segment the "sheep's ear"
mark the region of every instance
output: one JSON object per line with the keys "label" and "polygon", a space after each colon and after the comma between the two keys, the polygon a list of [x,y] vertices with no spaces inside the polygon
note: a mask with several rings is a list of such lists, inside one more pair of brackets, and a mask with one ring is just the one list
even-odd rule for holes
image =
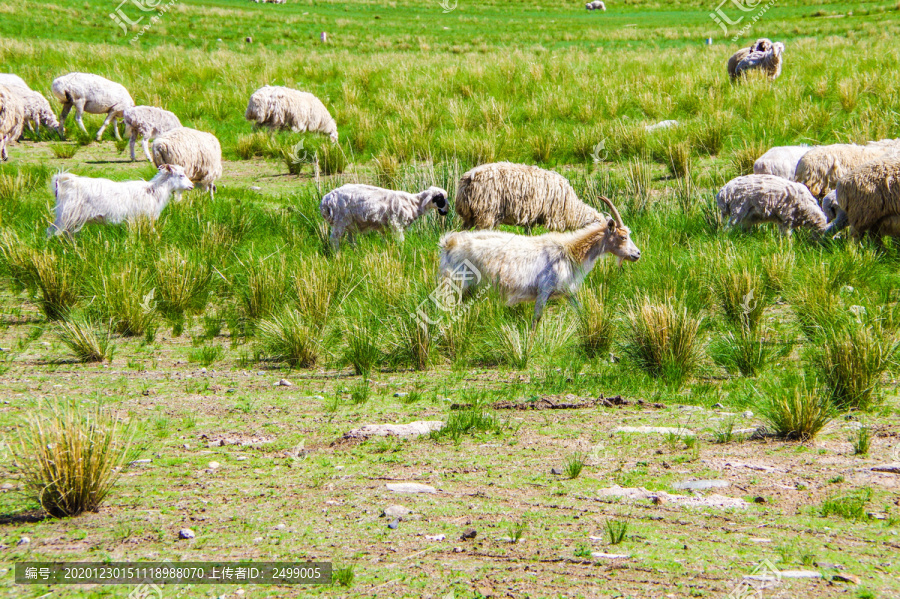
{"label": "sheep's ear", "polygon": [[607,223],[608,229],[613,230],[617,228],[616,223],[616,222],[613,218],[609,218]]}

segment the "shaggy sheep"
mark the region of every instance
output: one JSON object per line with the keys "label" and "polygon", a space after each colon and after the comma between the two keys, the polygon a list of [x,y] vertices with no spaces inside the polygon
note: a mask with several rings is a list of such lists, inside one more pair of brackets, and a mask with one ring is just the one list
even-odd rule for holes
{"label": "shaggy sheep", "polygon": [[828,228],[827,233],[834,233],[849,224],[854,235],[859,236],[869,233],[877,237],[887,236],[896,237],[900,236],[900,152],[894,151],[885,154],[860,166],[841,179],[836,188],[836,201],[845,214],[843,218],[839,216]]}
{"label": "shaggy sheep", "polygon": [[255,122],[257,126],[262,126],[278,129],[290,129],[295,132],[318,132],[329,136],[333,142],[338,143],[338,133],[336,123],[322,102],[312,94],[280,86],[263,86],[251,95],[245,114],[246,120]]}
{"label": "shaggy sheep", "polygon": [[784,178],[789,180],[793,180],[798,162],[811,148],[808,146],[781,146],[771,148],[766,152],[754,163],[753,170],[754,174],[768,174]]}
{"label": "shaggy sheep", "polygon": [[782,71],[784,44],[780,42],[773,43],[772,48],[766,51],[755,51],[751,52],[745,57],[739,61],[735,68],[735,76],[739,77],[748,73],[753,70],[759,70],[765,73],[768,79],[773,81],[779,77]]}
{"label": "shaggy sheep", "polygon": [[131,160],[135,162],[135,144],[138,136],[142,137],[142,146],[147,160],[152,162],[152,158],[147,141],[171,130],[182,126],[179,119],[174,113],[160,108],[148,106],[135,106],[123,110],[123,122],[125,123],[126,135],[130,135],[129,145]]}
{"label": "shaggy sheep", "polygon": [[629,229],[623,225],[621,217],[613,204],[607,198],[600,198],[607,203],[613,216],[604,222],[594,223],[577,231],[565,233],[555,232],[533,237],[493,231],[473,231],[449,233],[441,238],[440,268],[442,279],[441,289],[457,289],[460,299],[469,289],[483,281],[496,287],[505,298],[509,306],[530,300],[535,302],[533,326],[537,325],[547,301],[555,297],[564,297],[574,304],[577,291],[599,257],[605,253],[611,253],[619,258],[620,265],[623,260],[636,261],[640,258],[640,251],[631,239]]}
{"label": "shaggy sheep", "polygon": [[826,219],[816,200],[804,185],[772,175],[746,175],[731,180],[717,193],[716,200],[723,218],[727,218],[729,226],[738,225],[748,228],[758,223],[767,222],[778,223],[781,233],[789,233],[793,228],[808,227],[820,232],[826,228]]}
{"label": "shaggy sheep", "polygon": [[183,167],[189,179],[203,189],[209,191],[212,200],[216,189],[215,182],[223,173],[221,146],[216,137],[211,134],[184,127],[180,127],[157,136],[152,145],[152,156],[154,164],[158,167],[164,164],[174,164]]}
{"label": "shaggy sheep", "polygon": [[464,228],[490,229],[500,224],[523,226],[527,228],[540,224],[557,231],[579,229],[596,222],[606,222],[604,216],[579,200],[568,181],[559,174],[533,166],[503,162],[481,165],[463,174],[459,182],[455,205],[456,212],[462,219]]}
{"label": "shaggy sheep", "polygon": [[58,174],[52,178],[52,188],[56,198],[55,221],[47,230],[47,236],[64,233],[71,236],[89,222],[116,224],[143,216],[155,220],[168,203],[173,193],[192,189],[193,185],[179,165],[161,165],[157,175],[150,181],[135,181],[115,182],[107,179],[83,177],[67,173]]}
{"label": "shaggy sheep", "polygon": [[349,230],[352,239],[353,232],[381,231],[392,230],[401,243],[404,239],[404,229],[431,209],[436,208],[442,216],[448,213],[447,191],[436,187],[431,187],[417,194],[400,191],[395,191],[362,184],[348,184],[334,190],[324,196],[320,205],[320,211],[324,219],[331,227],[331,242],[335,250],[339,248],[341,237]]}
{"label": "shaggy sheep", "polygon": [[752,46],[738,50],[729,60],[727,66],[728,72],[731,79],[736,79],[737,75],[736,70],[738,64],[753,52],[766,52],[772,49],[773,43],[767,38],[759,38]]}
{"label": "shaggy sheep", "polygon": [[13,74],[0,73],[0,85],[12,88],[20,88],[30,90],[30,88],[25,81],[18,76]]}
{"label": "shaggy sheep", "polygon": [[0,160],[4,161],[8,160],[7,145],[17,141],[21,136],[25,120],[23,103],[18,94],[7,87],[0,85]]}
{"label": "shaggy sheep", "polygon": [[857,167],[883,154],[892,147],[888,139],[863,146],[852,144],[836,144],[816,147],[807,152],[798,162],[793,179],[805,185],[815,197],[822,198],[830,191],[835,188],[839,180]]}
{"label": "shaggy sheep", "polygon": [[594,0],[587,3],[585,6],[587,10],[598,10],[605,11],[606,9],[605,3],[600,0]]}
{"label": "shaggy sheep", "polygon": [[116,139],[121,139],[117,126],[117,118],[122,118],[124,109],[135,105],[126,87],[97,75],[75,72],[56,78],[52,84],[52,92],[63,106],[60,118],[59,134],[63,138],[66,118],[74,105],[76,111],[75,120],[83,132],[87,133],[82,118],[84,111],[93,114],[108,114],[96,136],[96,141],[100,140],[106,127],[111,123]]}
{"label": "shaggy sheep", "polygon": [[59,123],[47,99],[40,93],[30,89],[16,88],[10,88],[21,100],[23,104],[25,123],[33,134],[37,138],[42,125],[49,130],[58,131]]}

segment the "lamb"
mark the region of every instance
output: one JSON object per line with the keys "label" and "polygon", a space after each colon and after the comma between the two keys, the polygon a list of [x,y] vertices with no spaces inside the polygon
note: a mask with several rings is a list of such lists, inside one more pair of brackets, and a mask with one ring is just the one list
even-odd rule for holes
{"label": "lamb", "polygon": [[64,105],[60,116],[59,135],[63,138],[66,118],[74,105],[76,111],[75,120],[83,132],[87,133],[81,117],[85,111],[91,114],[108,114],[95,137],[99,142],[105,129],[111,122],[116,140],[121,139],[117,126],[117,118],[122,118],[124,109],[136,105],[125,87],[98,75],[74,72],[57,78],[52,82],[52,93]]}
{"label": "lamb", "polygon": [[728,218],[728,226],[739,225],[748,228],[761,222],[772,222],[777,223],[782,234],[789,233],[793,228],[807,227],[821,233],[826,227],[826,219],[816,200],[804,185],[772,175],[754,175],[740,176],[728,182],[717,194],[716,200],[723,218]]}
{"label": "lamb", "polygon": [[51,183],[56,200],[55,221],[47,230],[47,236],[65,234],[70,237],[89,222],[116,224],[146,216],[155,221],[168,203],[173,193],[192,189],[193,185],[182,167],[173,165],[161,165],[157,175],[150,181],[135,181],[115,182],[107,179],[83,177],[64,172],[54,176]]}
{"label": "lamb", "polygon": [[745,57],[738,62],[735,68],[735,77],[739,77],[748,73],[754,70],[759,70],[765,73],[768,79],[773,81],[779,77],[782,72],[784,44],[779,41],[773,44],[771,49],[764,51],[755,51],[751,52]]}
{"label": "lamb", "polygon": [[21,100],[23,104],[25,123],[37,139],[41,125],[48,129],[58,131],[59,123],[47,99],[40,93],[30,89],[16,88],[10,88]]}
{"label": "lamb", "polygon": [[171,130],[182,126],[179,119],[174,113],[160,108],[148,106],[132,106],[123,111],[123,120],[125,124],[126,135],[130,135],[129,145],[130,149],[131,161],[135,161],[135,144],[138,136],[142,137],[142,146],[147,160],[152,162],[152,158],[147,141]]}
{"label": "lamb", "polygon": [[210,193],[210,199],[214,199],[214,194],[217,189],[215,183],[223,172],[221,145],[214,135],[185,127],[179,127],[157,136],[152,145],[152,156],[154,164],[158,167],[164,164],[173,164],[181,166],[191,181]]}
{"label": "lamb", "polygon": [[635,262],[640,258],[641,252],[631,239],[630,229],[625,227],[617,210],[609,199],[600,197],[609,207],[612,215],[607,221],[591,224],[577,231],[563,233],[555,232],[533,237],[493,231],[471,231],[448,233],[441,238],[440,270],[442,279],[441,289],[456,289],[460,297],[483,280],[497,288],[505,298],[508,305],[529,301],[536,302],[532,325],[536,327],[542,315],[546,302],[551,298],[564,297],[577,306],[576,293],[599,257],[605,253],[611,253],[619,258],[619,265],[624,260]]}
{"label": "lamb", "polygon": [[245,120],[255,121],[256,126],[263,126],[276,129],[289,129],[295,132],[318,132],[329,136],[335,144],[338,140],[338,133],[336,123],[322,102],[312,94],[280,86],[265,86],[252,93],[245,114]]}
{"label": "lamb", "polygon": [[863,146],[852,144],[837,144],[815,147],[805,154],[798,162],[793,179],[805,185],[815,197],[822,198],[830,191],[835,188],[839,180],[857,167],[883,154],[893,147],[888,139]]}
{"label": "lamb", "polygon": [[738,50],[728,61],[727,67],[730,78],[733,80],[737,78],[736,68],[739,63],[753,52],[766,52],[772,49],[773,43],[767,38],[759,38],[752,46]]}
{"label": "lamb", "polygon": [[771,148],[766,152],[754,163],[753,170],[754,174],[767,174],[776,176],[793,181],[798,162],[811,148],[808,146],[780,146]]}
{"label": "lamb", "polygon": [[18,94],[14,92],[10,88],[0,85],[0,161],[4,161],[8,160],[8,156],[7,145],[18,140],[21,136],[25,120],[24,111],[24,106]]}
{"label": "lamb", "polygon": [[441,215],[446,216],[449,208],[447,191],[437,187],[431,187],[417,194],[390,190],[363,184],[347,184],[330,192],[324,196],[320,205],[320,211],[324,219],[331,227],[330,239],[334,250],[339,249],[340,240],[349,229],[350,234],[375,230],[383,231],[392,230],[401,243],[404,239],[404,229],[431,209],[436,208]]}
{"label": "lamb", "polygon": [[605,11],[606,9],[605,3],[600,0],[593,0],[585,5],[587,10],[598,10]]}
{"label": "lamb", "polygon": [[848,224],[853,234],[858,237],[868,233],[878,237],[886,236],[900,237],[900,152],[889,152],[860,166],[839,181],[836,188],[836,201],[844,213],[843,218],[839,215],[826,231],[833,234]]}
{"label": "lamb", "polygon": [[459,182],[455,205],[456,212],[462,219],[464,228],[491,229],[500,224],[522,226],[529,230],[534,225],[540,224],[557,231],[580,229],[592,223],[605,222],[604,216],[579,200],[568,181],[557,173],[528,165],[501,162],[481,165],[463,174]]}
{"label": "lamb", "polygon": [[14,74],[0,73],[0,85],[12,88],[21,88],[26,90],[30,90],[30,88],[22,78]]}

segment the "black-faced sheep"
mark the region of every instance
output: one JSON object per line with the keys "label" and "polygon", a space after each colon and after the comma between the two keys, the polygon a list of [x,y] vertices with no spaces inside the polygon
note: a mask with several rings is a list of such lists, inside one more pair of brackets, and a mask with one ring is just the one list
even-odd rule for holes
{"label": "black-faced sheep", "polygon": [[392,231],[401,243],[404,239],[404,230],[413,222],[432,209],[437,209],[441,215],[446,215],[449,209],[447,191],[436,187],[431,187],[417,194],[380,188],[374,186],[358,184],[348,184],[334,190],[324,196],[320,205],[320,212],[324,219],[331,227],[330,239],[335,251],[339,248],[341,238],[346,233],[377,231]]}
{"label": "black-faced sheep", "polygon": [[603,222],[593,223],[577,231],[564,233],[555,232],[537,236],[527,236],[495,231],[466,231],[446,234],[441,239],[440,269],[443,280],[442,287],[457,287],[460,296],[472,287],[482,282],[495,286],[510,305],[528,301],[536,302],[532,326],[537,326],[547,300],[557,297],[564,297],[575,303],[575,295],[598,258],[605,253],[611,253],[619,258],[620,265],[623,260],[637,261],[642,253],[630,238],[630,230],[624,225],[618,212],[609,200],[601,198],[607,203],[613,216]]}
{"label": "black-faced sheep", "polygon": [[125,124],[126,134],[130,136],[129,144],[131,160],[135,162],[135,146],[138,135],[142,138],[143,150],[148,161],[153,161],[149,150],[148,141],[162,134],[182,126],[177,116],[173,113],[164,109],[150,106],[135,106],[126,109],[123,113],[123,120]]}
{"label": "black-faced sheep", "polygon": [[338,143],[338,133],[336,123],[322,102],[312,94],[280,86],[263,86],[251,95],[245,115],[246,120],[255,122],[256,126],[263,126],[275,129],[289,129],[295,132],[318,132],[329,136],[332,142]]}
{"label": "black-faced sheep", "polygon": [[729,226],[738,225],[747,228],[762,222],[772,222],[778,224],[781,233],[789,233],[792,229],[804,227],[820,232],[825,231],[826,219],[816,200],[804,185],[771,175],[746,175],[730,180],[717,194],[716,201],[723,218],[728,219]]}
{"label": "black-faced sheep", "polygon": [[63,107],[60,117],[59,134],[63,138],[66,118],[73,107],[76,109],[75,120],[83,132],[87,133],[82,118],[84,111],[93,114],[108,114],[96,136],[96,141],[100,140],[105,129],[111,123],[116,139],[121,139],[117,126],[117,119],[122,118],[124,109],[135,105],[126,87],[98,75],[74,72],[57,78],[52,82],[52,92]]}
{"label": "black-faced sheep", "polygon": [[152,156],[154,164],[158,167],[164,164],[171,164],[183,167],[186,174],[191,181],[210,193],[210,198],[213,199],[216,188],[215,182],[220,178],[223,172],[221,145],[214,135],[186,127],[179,127],[158,136],[152,144]]}
{"label": "black-faced sheep", "polygon": [[543,225],[549,229],[558,231],[579,229],[596,222],[606,222],[606,218],[596,210],[580,201],[568,181],[560,174],[534,166],[504,162],[481,165],[463,174],[459,182],[455,205],[456,212],[462,219],[464,228],[492,229],[501,223],[529,228],[535,225]]}
{"label": "black-faced sheep", "polygon": [[52,178],[52,188],[56,197],[55,222],[47,229],[47,235],[62,234],[72,235],[77,232],[86,224],[92,222],[115,224],[144,217],[156,220],[174,193],[192,189],[193,185],[181,167],[172,165],[163,165],[156,176],[150,181],[133,181],[117,182],[106,179],[83,177],[67,173],[58,174]]}

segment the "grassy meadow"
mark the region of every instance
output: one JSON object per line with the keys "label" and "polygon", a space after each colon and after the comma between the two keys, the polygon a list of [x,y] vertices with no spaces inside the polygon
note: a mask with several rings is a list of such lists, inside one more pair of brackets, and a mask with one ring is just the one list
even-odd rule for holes
{"label": "grassy meadow", "polygon": [[[82,139],[70,115],[67,142],[49,134],[14,145],[0,175],[0,592],[11,597],[127,597],[133,586],[15,586],[14,561],[333,560],[336,585],[317,587],[242,586],[243,597],[727,597],[766,559],[781,570],[814,570],[820,579],[784,579],[763,597],[900,597],[900,479],[871,467],[900,460],[900,411],[896,383],[900,312],[900,247],[888,240],[816,239],[800,230],[784,238],[773,228],[726,231],[715,209],[714,193],[772,145],[863,142],[900,135],[900,6],[895,2],[779,1],[734,42],[709,16],[717,6],[697,1],[609,1],[607,12],[585,11],[583,2],[341,2],[314,0],[269,5],[240,0],[177,0],[132,43],[152,13],[126,34],[110,17],[116,2],[89,0],[73,3],[25,1],[0,5],[0,72],[16,73],[49,98],[52,78],[73,71],[97,73],[126,85],[136,102],[175,111],[184,125],[216,134],[227,162],[214,201],[198,190],[167,206],[159,221],[87,227],[72,241],[45,238],[54,205],[49,180],[57,171],[121,180],[152,177],[152,164],[129,161],[123,143]],[[454,196],[459,175],[477,164],[500,160],[537,164],[564,173],[587,203],[604,194],[616,202],[643,255],[634,265],[600,261],[585,282],[580,310],[553,301],[533,333],[530,304],[510,308],[489,291],[448,312],[434,303],[439,237],[460,224],[433,212],[409,229],[404,244],[373,234],[331,253],[318,205],[324,193],[346,182],[361,182],[414,191],[437,184]],[[103,502],[72,518],[57,503],[38,502],[25,461],[57,443],[36,433],[66,435],[94,417],[113,444],[89,462],[116,481]],[[338,147],[317,135],[257,132],[242,118],[250,94],[265,83],[312,91],[329,107],[341,133]],[[726,59],[759,36],[786,43],[784,72],[777,81],[729,82]],[[674,484],[694,479],[723,479],[729,486],[700,492],[747,502],[737,509],[610,497],[611,485],[688,496]],[[341,440],[363,424],[443,420],[444,431],[417,439]],[[618,395],[625,402],[574,409],[505,409],[502,402],[583,401]],[[236,597],[237,586],[199,585],[163,590],[163,597]],[[391,482],[420,482],[436,487],[435,495],[397,495],[384,487]],[[381,511],[394,503],[413,510],[392,529]],[[670,428],[658,435],[616,431],[621,426]],[[670,118],[680,125],[650,133],[644,127]],[[144,13],[132,3],[120,7],[133,20]],[[185,526],[197,533],[192,541],[177,539]],[[84,115],[91,134],[103,118]]]}

